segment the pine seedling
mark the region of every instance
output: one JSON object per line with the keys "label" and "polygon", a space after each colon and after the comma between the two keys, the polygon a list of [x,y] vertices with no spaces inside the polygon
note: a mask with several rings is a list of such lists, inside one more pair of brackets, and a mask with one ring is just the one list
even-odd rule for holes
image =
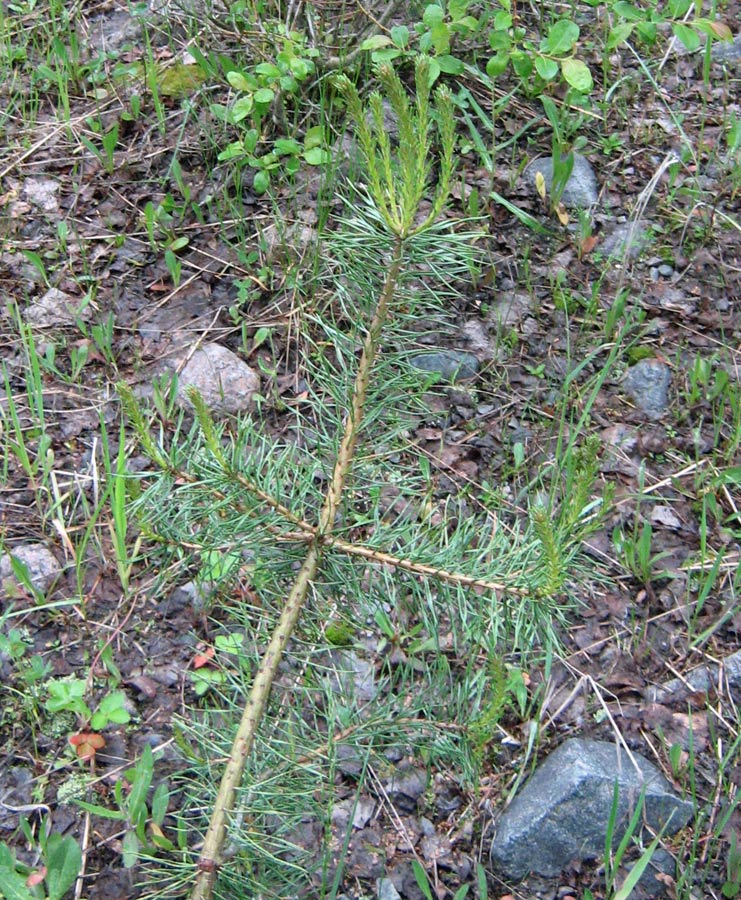
{"label": "pine seedling", "polygon": [[282,612],[257,671],[223,775],[199,859],[191,900],[210,900],[223,853],[228,824],[245,769],[278,667],[297,623],[310,588],[317,577],[326,540],[334,528],[346,481],[352,466],[358,436],[364,413],[370,377],[389,308],[401,279],[408,242],[431,226],[446,202],[452,171],[454,134],[451,104],[444,88],[437,91],[437,111],[441,124],[439,132],[443,147],[432,209],[419,224],[420,205],[428,189],[430,138],[429,63],[422,58],[415,69],[417,95],[413,111],[397,73],[389,66],[382,67],[378,75],[399,121],[400,143],[398,157],[393,157],[390,139],[383,127],[382,98],[377,94],[370,100],[370,125],[358,93],[346,77],[338,79],[338,87],[345,95],[356,126],[369,173],[371,195],[393,240],[391,258],[371,321],[368,326],[332,475],[319,513],[317,530],[307,547],[306,554],[284,604]]}
{"label": "pine seedling", "polygon": [[355,126],[368,173],[370,194],[382,216],[389,231],[399,239],[404,240],[425,230],[438,218],[447,200],[454,166],[455,131],[452,98],[446,87],[440,87],[436,90],[434,107],[440,144],[439,172],[431,210],[421,222],[417,222],[419,206],[429,187],[431,167],[431,144],[432,118],[430,106],[429,59],[420,56],[415,66],[415,101],[411,103],[397,72],[388,63],[378,68],[378,76],[396,118],[398,127],[398,152],[394,155],[390,135],[384,120],[383,98],[380,92],[373,92],[368,100],[369,115],[364,108],[358,90],[345,75],[338,76],[335,82],[346,103]]}

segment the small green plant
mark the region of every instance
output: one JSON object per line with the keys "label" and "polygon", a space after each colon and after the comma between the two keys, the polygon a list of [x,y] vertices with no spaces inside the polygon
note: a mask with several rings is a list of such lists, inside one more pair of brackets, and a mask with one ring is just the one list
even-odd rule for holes
{"label": "small green plant", "polygon": [[525,717],[528,700],[528,691],[523,672],[515,667],[505,664],[501,657],[492,656],[489,661],[486,673],[485,695],[482,701],[481,708],[468,725],[467,736],[479,766],[483,760],[487,746],[495,738],[497,726],[508,709],[515,707],[521,718]]}
{"label": "small green plant", "polygon": [[74,800],[79,806],[92,814],[125,823],[126,829],[122,843],[123,864],[127,868],[133,867],[143,854],[153,855],[162,850],[170,851],[175,849],[173,843],[166,837],[162,828],[169,804],[169,788],[165,781],[160,782],[148,798],[154,775],[154,756],[151,748],[147,743],[137,764],[126,771],[114,786],[114,796],[118,809],[112,809],[78,799]]}
{"label": "small green plant", "polygon": [[82,865],[82,854],[78,844],[70,835],[64,836],[57,833],[48,834],[47,828],[42,828],[38,846],[40,856],[38,864],[32,867],[24,865],[17,861],[13,852],[5,843],[0,842],[0,895],[8,900],[61,900],[74,883],[80,873]]}
{"label": "small green plant", "polygon": [[126,708],[126,699],[123,691],[115,691],[104,695],[93,712],[85,699],[88,690],[87,683],[84,679],[72,677],[50,679],[46,684],[48,698],[44,705],[47,712],[53,714],[64,712],[74,713],[83,723],[98,732],[111,723],[124,724],[130,722],[130,715]]}
{"label": "small green plant", "polygon": [[736,832],[732,831],[728,847],[726,861],[726,878],[720,890],[724,898],[735,898],[741,895],[741,849],[738,845],[738,837]]}
{"label": "small green plant", "polygon": [[244,160],[255,171],[253,185],[254,192],[261,195],[268,189],[272,177],[279,173],[295,174],[303,163],[314,166],[324,165],[331,160],[322,126],[311,127],[305,133],[301,143],[292,137],[275,138],[267,152],[260,152],[265,143],[264,124],[270,109],[277,105],[283,115],[286,100],[299,94],[301,84],[313,74],[315,68],[313,59],[318,53],[308,47],[302,35],[289,31],[283,35],[283,47],[272,62],[260,62],[248,71],[233,67],[227,69],[226,78],[237,95],[228,106],[213,103],[210,108],[215,118],[237,129],[240,133],[239,139],[231,142],[218,154],[221,162]]}
{"label": "small green plant", "polygon": [[661,834],[657,835],[645,849],[626,877],[619,889],[616,884],[617,874],[629,847],[637,838],[640,832],[645,800],[642,791],[623,834],[615,847],[617,820],[617,814],[619,806],[619,786],[616,780],[614,789],[613,802],[607,825],[605,843],[605,872],[606,896],[614,900],[629,900],[635,887],[648,866],[660,842]]}

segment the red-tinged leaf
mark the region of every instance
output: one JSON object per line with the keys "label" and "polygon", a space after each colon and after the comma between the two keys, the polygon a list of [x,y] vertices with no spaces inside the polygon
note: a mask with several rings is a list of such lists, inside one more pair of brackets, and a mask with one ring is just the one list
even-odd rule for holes
{"label": "red-tinged leaf", "polygon": [[30,874],[27,878],[25,883],[28,888],[32,888],[42,883],[46,877],[47,871],[46,866],[41,866],[40,868]]}
{"label": "red-tinged leaf", "polygon": [[210,664],[214,657],[215,653],[214,647],[208,647],[204,652],[196,654],[193,660],[193,668],[198,669]]}
{"label": "red-tinged leaf", "polygon": [[101,735],[94,732],[79,732],[69,737],[70,744],[75,747],[78,758],[83,761],[88,761],[94,759],[97,750],[101,749],[106,745],[105,738]]}
{"label": "red-tinged leaf", "polygon": [[598,242],[598,238],[593,235],[584,238],[581,244],[580,250],[581,256],[585,256],[589,254],[594,248]]}

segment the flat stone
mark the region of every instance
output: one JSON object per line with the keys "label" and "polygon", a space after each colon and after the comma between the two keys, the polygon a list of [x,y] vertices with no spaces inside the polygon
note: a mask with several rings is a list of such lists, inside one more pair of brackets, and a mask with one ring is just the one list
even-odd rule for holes
{"label": "flat stone", "polygon": [[[26,567],[30,581],[35,590],[43,594],[50,588],[61,572],[61,567],[55,556],[42,544],[24,544],[11,549],[12,556]],[[0,560],[0,597],[10,599],[22,596],[26,593],[26,589],[21,582],[17,579],[12,566],[10,555],[4,553]]]}
{"label": "flat stone", "polygon": [[422,371],[439,374],[445,380],[453,382],[463,379],[473,378],[479,370],[479,360],[473,353],[451,349],[449,350],[438,350],[414,354],[409,357],[409,362],[412,367]]}
{"label": "flat stone", "polygon": [[533,298],[528,294],[513,292],[506,292],[492,304],[487,314],[487,321],[491,327],[510,328],[517,327],[533,311],[534,305]]}
{"label": "flat stone", "polygon": [[714,690],[723,691],[727,687],[736,703],[741,703],[741,649],[724,659],[720,666],[715,664],[701,665],[679,678],[672,679],[660,687],[652,686],[647,689],[646,696],[651,703],[682,702],[693,692],[704,693]]}
{"label": "flat stone", "polygon": [[395,807],[404,814],[412,814],[416,811],[417,803],[427,788],[427,774],[425,770],[414,768],[410,766],[400,766],[392,776],[384,783],[384,787]]}
{"label": "flat stone", "polygon": [[656,359],[643,359],[629,369],[623,381],[623,385],[639,408],[653,418],[659,418],[667,408],[668,402],[668,392],[672,379],[671,370],[668,365]]}
{"label": "flat stone", "polygon": [[643,789],[645,800],[644,820],[648,826],[657,831],[666,826],[665,834],[673,834],[687,823],[693,815],[692,803],[679,799],[657,767],[635,752],[632,759],[617,744],[583,739],[572,739],[565,742],[544,761],[499,820],[490,853],[492,864],[509,878],[520,880],[531,872],[550,878],[557,876],[571,861],[597,858],[604,852],[605,838],[613,804],[615,782],[618,786],[618,802],[614,841],[619,842]]}
{"label": "flat stone", "polygon": [[401,896],[394,885],[391,879],[387,878],[381,878],[377,880],[377,894],[378,900],[401,900]]}
{"label": "flat stone", "polygon": [[609,232],[602,237],[597,249],[606,258],[620,261],[635,260],[649,244],[649,236],[646,230],[640,223],[627,222],[618,224]]}
{"label": "flat stone", "polygon": [[734,63],[738,64],[741,59],[741,32],[730,41],[716,41],[713,45],[711,52],[712,58],[714,62],[723,63]]}
{"label": "flat stone", "polygon": [[258,392],[260,384],[258,375],[229,349],[214,343],[207,343],[194,353],[180,374],[178,384],[178,402],[188,408],[193,408],[185,391],[190,385],[196,388],[211,411],[224,414],[235,414],[249,410],[253,407],[255,394]]}
{"label": "flat stone", "polygon": [[48,178],[38,178],[34,177],[26,180],[23,185],[22,198],[43,212],[50,213],[56,213],[59,208],[59,197],[61,186],[59,181]]}
{"label": "flat stone", "polygon": [[31,304],[24,312],[24,318],[27,323],[41,327],[55,327],[73,325],[79,320],[88,321],[90,316],[89,298],[72,296],[56,288],[50,288],[43,296]]}
{"label": "flat stone", "polygon": [[[596,204],[598,199],[598,184],[593,168],[586,158],[578,154],[574,154],[574,165],[563,191],[561,200],[565,206],[575,208],[588,208]],[[550,194],[553,180],[553,160],[548,157],[540,157],[532,161],[526,168],[524,174],[528,183],[534,190],[536,185],[536,175],[539,171],[543,176],[548,194]]]}

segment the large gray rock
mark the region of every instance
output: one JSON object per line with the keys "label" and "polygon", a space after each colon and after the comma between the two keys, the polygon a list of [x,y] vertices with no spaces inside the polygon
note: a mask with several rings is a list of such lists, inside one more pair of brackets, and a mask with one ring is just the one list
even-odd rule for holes
{"label": "large gray rock", "polygon": [[668,393],[672,380],[672,375],[670,367],[659,359],[650,358],[641,360],[629,369],[623,381],[623,386],[632,397],[637,407],[654,419],[661,418],[669,403]]}
{"label": "large gray rock", "polygon": [[693,815],[693,805],[679,798],[657,768],[638,754],[633,754],[636,766],[626,752],[616,744],[582,739],[572,739],[567,741],[545,760],[499,820],[491,849],[491,863],[507,877],[518,880],[533,872],[544,877],[556,877],[572,860],[595,858],[603,854],[608,823],[613,805],[614,785],[617,780],[619,793],[615,842],[620,841],[643,787],[645,791],[645,821],[653,829],[659,830],[666,824],[666,834],[672,834],[685,825]]}
{"label": "large gray rock", "polygon": [[426,352],[417,353],[409,357],[409,361],[412,367],[422,371],[439,374],[442,379],[453,382],[463,379],[474,378],[479,368],[479,361],[475,354],[466,351],[451,349],[440,349]]}
{"label": "large gray rock", "polygon": [[196,388],[209,408],[216,413],[235,414],[252,408],[255,394],[259,391],[259,376],[230,350],[216,343],[207,343],[195,352],[180,374],[178,384],[178,400],[183,405],[191,407],[186,391],[190,385]]}
{"label": "large gray rock", "polygon": [[43,296],[31,304],[24,313],[24,318],[29,324],[41,327],[70,326],[81,320],[86,321],[90,319],[91,313],[88,296],[82,297],[74,297],[56,288],[50,288]]}
{"label": "large gray rock", "polygon": [[[589,161],[584,157],[575,153],[573,168],[562,193],[561,200],[565,206],[572,208],[588,208],[596,204],[598,199],[598,185],[595,173]],[[549,197],[550,197],[553,179],[553,160],[547,156],[534,159],[526,168],[524,174],[529,184],[535,189],[536,183],[536,176],[539,171],[543,176]]]}
{"label": "large gray rock", "polygon": [[[24,566],[31,584],[33,588],[43,594],[52,586],[61,572],[61,567],[56,558],[44,544],[24,544],[11,549],[12,556]],[[6,553],[0,557],[0,598],[5,599],[17,598],[24,595],[26,589],[22,580],[16,577],[10,555]]]}

